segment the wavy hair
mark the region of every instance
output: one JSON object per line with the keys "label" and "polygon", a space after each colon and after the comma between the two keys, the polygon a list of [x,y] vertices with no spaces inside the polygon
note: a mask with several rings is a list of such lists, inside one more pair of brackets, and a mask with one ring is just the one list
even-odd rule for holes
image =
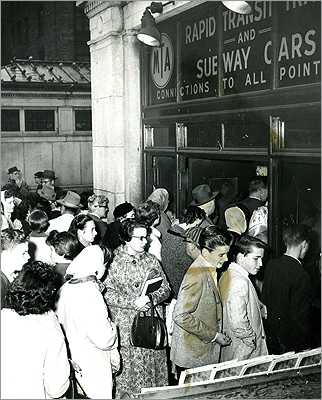
{"label": "wavy hair", "polygon": [[78,239],[72,233],[68,232],[59,232],[56,230],[52,230],[49,234],[46,240],[46,244],[54,248],[55,251],[58,255],[63,256],[68,260],[72,260],[80,253],[79,243]]}
{"label": "wavy hair", "polygon": [[52,309],[55,293],[55,280],[57,279],[57,275],[53,270],[51,266],[40,261],[27,262],[10,285],[6,297],[9,307],[16,311],[19,315],[40,314],[44,314]]}
{"label": "wavy hair", "polygon": [[233,238],[231,234],[227,231],[217,226],[211,225],[203,228],[199,238],[199,243],[200,249],[206,248],[210,250],[214,250],[220,246],[229,246],[232,244]]}

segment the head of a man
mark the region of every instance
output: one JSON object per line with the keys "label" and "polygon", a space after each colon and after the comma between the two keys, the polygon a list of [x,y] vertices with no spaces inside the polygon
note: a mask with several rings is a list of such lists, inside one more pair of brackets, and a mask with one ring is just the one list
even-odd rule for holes
{"label": "head of a man", "polygon": [[208,263],[217,268],[221,268],[228,259],[228,253],[233,239],[230,233],[227,232],[227,231],[216,226],[211,225],[204,228],[200,234],[199,243],[201,254],[202,256]]}
{"label": "head of a man", "polygon": [[192,190],[192,197],[193,199],[190,205],[199,207],[205,211],[207,216],[211,215],[215,210],[215,197],[217,196],[218,192],[213,192],[209,185],[205,184],[203,184],[196,187]]}
{"label": "head of a man", "polygon": [[109,202],[106,196],[93,194],[88,199],[88,209],[90,213],[94,214],[100,218],[104,218],[106,217],[109,210],[108,206],[108,202]]}
{"label": "head of a man", "polygon": [[251,275],[256,275],[260,269],[262,265],[262,260],[266,248],[266,244],[259,239],[254,237],[247,236],[243,236],[237,240],[234,246],[233,259],[235,263],[236,263],[244,269]]}
{"label": "head of a man", "polygon": [[262,202],[266,202],[266,201],[268,197],[268,177],[266,176],[253,176],[249,181],[249,192],[250,196],[256,197],[262,201]]}
{"label": "head of a man", "polygon": [[286,252],[290,252],[292,249],[296,250],[298,255],[299,255],[299,259],[303,259],[305,256],[309,248],[309,244],[311,239],[311,228],[304,224],[292,224],[287,226],[283,230],[283,240],[285,244],[286,248]]}
{"label": "head of a man", "polygon": [[21,171],[15,166],[16,167],[12,167],[8,169],[8,173],[10,177],[10,179],[14,179],[12,180],[16,181],[20,179],[20,173]]}
{"label": "head of a man", "polygon": [[37,172],[34,175],[34,181],[37,186],[40,185],[42,185],[43,172],[41,171]]}
{"label": "head of a man", "polygon": [[23,265],[29,260],[30,256],[28,252],[28,238],[23,231],[9,228],[1,231],[1,269],[5,274],[10,282],[14,279],[15,273],[16,271],[20,271]]}
{"label": "head of a man", "polygon": [[201,254],[199,243],[199,241],[200,235],[203,229],[199,226],[194,226],[189,228],[185,231],[186,241],[186,252],[188,256],[194,260]]}

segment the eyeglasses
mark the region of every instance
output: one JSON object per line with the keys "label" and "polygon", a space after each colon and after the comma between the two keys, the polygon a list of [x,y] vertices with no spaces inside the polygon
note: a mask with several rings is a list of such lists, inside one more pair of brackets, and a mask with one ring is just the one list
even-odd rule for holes
{"label": "eyeglasses", "polygon": [[99,208],[108,208],[107,205],[100,205],[96,204],[98,205],[94,205],[94,207]]}
{"label": "eyeglasses", "polygon": [[140,241],[147,240],[147,237],[145,236],[138,236],[132,235],[132,239],[134,237],[140,239]]}

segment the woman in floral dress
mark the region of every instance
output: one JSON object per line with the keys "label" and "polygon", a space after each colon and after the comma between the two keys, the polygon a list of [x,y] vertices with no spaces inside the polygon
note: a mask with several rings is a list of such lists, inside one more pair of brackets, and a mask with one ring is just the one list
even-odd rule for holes
{"label": "woman in floral dress", "polygon": [[146,278],[160,276],[164,278],[161,287],[152,293],[152,297],[154,305],[158,304],[167,299],[170,293],[170,286],[159,262],[155,256],[144,251],[147,240],[147,228],[134,219],[130,219],[122,222],[120,229],[120,236],[127,243],[118,247],[114,253],[114,259],[109,269],[108,274],[104,282],[107,288],[104,297],[109,307],[112,319],[119,328],[119,333],[121,360],[121,372],[116,378],[116,398],[135,398],[141,391],[141,387],[156,387],[168,385],[168,378],[166,350],[157,350],[135,347],[130,344],[130,333],[133,320],[138,310],[145,311],[149,310],[149,297],[140,295]]}

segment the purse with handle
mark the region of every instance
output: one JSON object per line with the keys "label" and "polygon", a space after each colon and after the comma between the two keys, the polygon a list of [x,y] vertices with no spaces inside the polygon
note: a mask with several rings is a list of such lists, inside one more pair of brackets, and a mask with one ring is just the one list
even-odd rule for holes
{"label": "purse with handle", "polygon": [[132,346],[152,349],[159,350],[163,349],[167,346],[168,342],[167,331],[165,322],[160,316],[156,308],[153,304],[153,300],[150,294],[149,296],[151,308],[151,315],[147,315],[147,313],[142,311],[138,312],[135,317],[132,324],[131,331],[130,342]]}

